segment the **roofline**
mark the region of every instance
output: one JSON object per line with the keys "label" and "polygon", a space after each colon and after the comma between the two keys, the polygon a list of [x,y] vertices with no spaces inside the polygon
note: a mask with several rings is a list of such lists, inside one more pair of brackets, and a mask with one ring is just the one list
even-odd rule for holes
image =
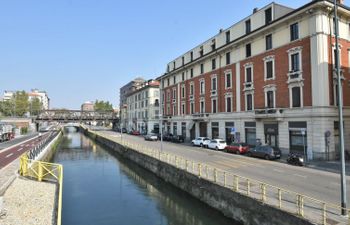
{"label": "roofline", "polygon": [[[268,27],[273,25],[278,22],[299,12],[306,8],[307,8],[315,4],[317,4],[321,2],[326,2],[332,4],[331,0],[314,0],[296,9],[277,19],[272,21],[272,22],[257,29],[236,39],[231,41],[216,49],[215,50],[205,54],[199,58],[196,59],[188,63],[183,65],[176,69],[169,72],[165,72],[164,74],[157,78],[155,79],[160,80],[165,77],[169,74],[171,74],[185,68],[185,66],[192,64],[201,60],[206,56],[213,54],[214,52],[216,53],[220,50],[227,47],[235,42],[240,41],[240,40],[252,35]],[[350,7],[346,6],[343,4],[339,4],[338,6],[350,11]]]}

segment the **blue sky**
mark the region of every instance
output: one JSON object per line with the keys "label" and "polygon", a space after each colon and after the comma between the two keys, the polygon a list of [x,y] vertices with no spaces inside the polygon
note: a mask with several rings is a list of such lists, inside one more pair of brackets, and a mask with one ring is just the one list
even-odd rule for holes
{"label": "blue sky", "polygon": [[[242,1],[232,0],[178,0],[174,1],[164,0],[130,0],[126,1],[110,0],[61,0],[57,1],[37,0],[0,0],[0,89],[1,95],[4,90],[28,90],[35,88],[47,91],[51,99],[51,107],[64,107],[77,110],[84,101],[91,100],[108,100],[117,106],[119,99],[119,88],[130,80],[138,76],[142,76],[147,79],[154,78],[164,73],[167,63],[173,59],[216,34],[220,28],[226,28],[250,14],[254,7],[263,7],[273,0],[246,0]],[[312,0],[277,0],[275,2],[296,8]]]}

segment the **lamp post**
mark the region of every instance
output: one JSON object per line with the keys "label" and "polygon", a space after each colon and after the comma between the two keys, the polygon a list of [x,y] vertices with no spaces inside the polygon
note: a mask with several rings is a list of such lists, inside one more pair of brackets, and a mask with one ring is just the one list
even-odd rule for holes
{"label": "lamp post", "polygon": [[160,98],[159,105],[159,121],[160,137],[160,150],[162,153],[163,149],[163,131],[162,131],[163,129],[162,124],[163,126],[162,122],[163,124],[162,118],[163,114],[162,116],[162,103],[163,101],[162,96],[163,96],[162,92],[163,88],[162,83],[162,78],[160,83],[159,87],[160,85],[160,90],[159,95],[160,93],[159,100]]}
{"label": "lamp post", "polygon": [[338,102],[339,124],[339,142],[341,161],[341,202],[342,212],[341,212],[343,216],[347,216],[347,211],[346,209],[347,205],[346,186],[345,163],[344,139],[343,112],[343,105],[342,86],[340,69],[339,48],[339,30],[337,10],[338,9],[337,0],[334,0],[334,20],[335,24],[334,28],[335,38],[335,51],[336,49],[335,56],[335,69],[337,74],[338,90]]}

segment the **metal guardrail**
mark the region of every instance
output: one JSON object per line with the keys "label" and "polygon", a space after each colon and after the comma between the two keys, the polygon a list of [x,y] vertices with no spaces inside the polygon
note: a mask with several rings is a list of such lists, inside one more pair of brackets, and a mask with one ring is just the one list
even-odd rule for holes
{"label": "metal guardrail", "polygon": [[55,131],[53,132],[51,132],[49,136],[45,138],[43,138],[39,144],[35,146],[26,153],[29,159],[30,159],[34,160],[42,151],[55,137],[60,133]]}
{"label": "metal guardrail", "polygon": [[[329,221],[336,219],[347,220],[346,223],[350,225],[350,218],[347,219],[341,216],[342,207],[334,204],[325,202],[296,192],[287,190],[261,181],[245,177],[216,168],[215,166],[192,160],[187,159],[181,156],[160,151],[160,150],[148,148],[144,145],[134,144],[124,141],[118,140],[102,134],[98,134],[93,131],[89,131],[96,135],[117,143],[128,149],[129,148],[174,166],[179,169],[182,169],[199,177],[230,189],[237,193],[246,195],[259,201],[310,221],[317,224],[323,225],[332,224]],[[350,209],[346,209],[350,213]]]}
{"label": "metal guardrail", "polygon": [[57,220],[57,225],[61,225],[62,211],[62,202],[63,180],[63,166],[59,164],[50,163],[46,162],[32,160],[28,158],[27,154],[23,154],[20,159],[20,165],[19,174],[22,176],[31,178],[35,179],[39,181],[48,181],[58,183],[59,187],[58,205]]}

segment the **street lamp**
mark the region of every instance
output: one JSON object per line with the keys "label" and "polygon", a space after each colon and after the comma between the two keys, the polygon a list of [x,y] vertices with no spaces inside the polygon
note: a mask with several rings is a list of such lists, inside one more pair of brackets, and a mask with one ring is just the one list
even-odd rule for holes
{"label": "street lamp", "polygon": [[163,117],[162,112],[162,101],[163,103],[162,95],[163,97],[162,90],[163,88],[162,83],[162,78],[160,83],[159,87],[160,85],[159,100],[160,98],[159,105],[159,121],[160,137],[160,150],[162,153],[163,149],[163,129],[162,124],[163,126],[162,115]]}
{"label": "street lamp", "polygon": [[339,39],[339,30],[337,10],[338,9],[337,0],[334,0],[334,19],[335,25],[334,29],[335,37],[335,42],[336,46],[335,48],[336,52],[335,59],[335,67],[337,75],[338,89],[338,102],[339,124],[339,142],[341,161],[341,202],[342,212],[341,212],[343,216],[347,216],[347,211],[346,209],[347,205],[346,186],[345,163],[344,139],[343,112],[343,105],[342,86],[340,70],[339,47],[339,43],[338,45]]}

